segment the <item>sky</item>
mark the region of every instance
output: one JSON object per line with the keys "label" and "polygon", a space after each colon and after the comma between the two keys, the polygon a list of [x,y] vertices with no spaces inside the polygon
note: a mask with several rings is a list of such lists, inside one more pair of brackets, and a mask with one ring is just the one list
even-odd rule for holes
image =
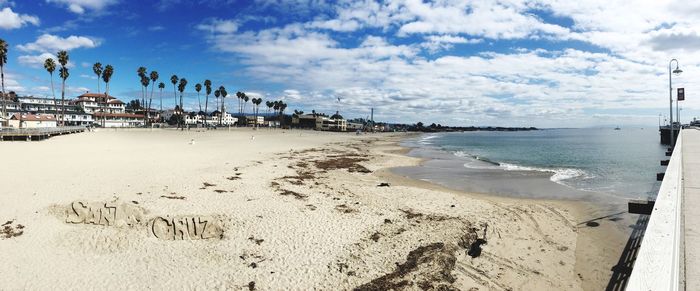
{"label": "sky", "polygon": [[[188,79],[185,109],[199,110],[199,100],[193,86],[209,78],[215,87],[224,85],[229,93],[227,109],[237,110],[236,90],[266,100],[284,100],[288,105],[287,112],[297,110],[333,113],[337,110],[346,118],[367,117],[373,107],[376,120],[407,123],[438,123],[445,125],[568,127],[612,126],[655,126],[669,111],[669,61],[675,57],[684,73],[673,77],[673,88],[685,87],[687,101],[680,101],[683,122],[700,115],[700,64],[700,1],[533,0],[469,1],[427,1],[219,0],[0,0],[0,37],[9,43],[8,62],[5,66],[5,87],[22,95],[52,96],[49,74],[43,69],[43,61],[63,49],[70,54],[67,96],[73,98],[87,91],[97,92],[98,81],[91,67],[96,61],[114,66],[109,94],[126,101],[140,98],[140,79],[135,71],[141,66],[158,73],[167,86],[163,94],[164,107],[174,107],[173,87],[169,80],[172,74]],[[60,81],[55,75],[56,94],[60,97]],[[156,87],[154,105],[160,95]]]}

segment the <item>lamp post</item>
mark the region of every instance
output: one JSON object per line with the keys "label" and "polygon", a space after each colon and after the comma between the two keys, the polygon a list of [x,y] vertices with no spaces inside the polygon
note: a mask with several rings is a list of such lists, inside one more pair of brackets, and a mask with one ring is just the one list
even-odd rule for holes
{"label": "lamp post", "polygon": [[[683,72],[680,68],[679,70],[679,64],[678,60],[674,59],[672,59],[669,63],[669,100],[670,110],[669,108],[670,116],[670,140],[669,142],[672,148],[675,144],[674,136],[673,113],[672,82],[672,73],[677,74],[677,75]],[[671,66],[674,61],[676,62],[676,67],[672,72]]]}

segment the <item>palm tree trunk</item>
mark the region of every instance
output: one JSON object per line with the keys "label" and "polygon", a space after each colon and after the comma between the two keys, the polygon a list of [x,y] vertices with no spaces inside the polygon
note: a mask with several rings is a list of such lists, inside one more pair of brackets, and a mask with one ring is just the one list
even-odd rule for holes
{"label": "palm tree trunk", "polygon": [[100,91],[100,77],[98,74],[97,79],[97,81],[98,89],[96,93],[98,93],[99,95]]}
{"label": "palm tree trunk", "polygon": [[[104,107],[107,107],[107,97],[109,96],[108,91],[109,93],[109,84],[110,83],[106,82],[106,87],[105,98]],[[102,126],[104,129],[106,126],[106,110],[107,109],[103,110],[103,114],[102,119],[103,119]]]}
{"label": "palm tree trunk", "polygon": [[[208,118],[207,114],[208,106],[208,95],[210,94],[206,94],[205,98],[205,102],[204,119],[205,128],[207,128],[207,122]],[[209,91],[204,91],[207,92]]]}
{"label": "palm tree trunk", "polygon": [[[2,119],[5,120],[7,119],[6,108],[6,100],[4,84],[4,66],[0,66],[0,79],[2,90]],[[0,128],[2,125],[3,124],[0,124]]]}
{"label": "palm tree trunk", "polygon": [[200,92],[197,92],[198,96],[199,109],[200,113],[202,111],[201,102],[200,96]]}
{"label": "palm tree trunk", "polygon": [[51,85],[52,94],[53,98],[54,106],[54,112],[55,110],[54,118],[57,118],[58,116],[57,112],[58,114],[57,102],[54,87],[53,77],[52,73],[50,73]]}
{"label": "palm tree trunk", "polygon": [[62,84],[62,99],[61,108],[62,106],[61,115],[61,126],[65,126],[65,79],[63,79]]}
{"label": "palm tree trunk", "polygon": [[160,90],[160,109],[161,113],[163,111],[162,98],[163,89],[161,87]]}

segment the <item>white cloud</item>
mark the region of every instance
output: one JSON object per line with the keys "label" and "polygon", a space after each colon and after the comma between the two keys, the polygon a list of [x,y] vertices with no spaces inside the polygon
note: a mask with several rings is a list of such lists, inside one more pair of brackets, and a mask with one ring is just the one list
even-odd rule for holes
{"label": "white cloud", "polygon": [[56,56],[50,53],[43,53],[39,55],[23,55],[18,57],[18,62],[23,65],[35,68],[42,68],[45,61],[48,57],[49,58],[56,60]]}
{"label": "white cloud", "polygon": [[72,35],[65,38],[59,36],[48,34],[43,34],[34,42],[22,45],[18,45],[17,48],[22,51],[29,52],[33,51],[40,52],[52,52],[62,50],[70,50],[78,48],[93,48],[98,46],[101,44],[98,40],[83,36],[76,36]]}
{"label": "white cloud", "polygon": [[151,31],[161,31],[165,29],[165,27],[158,25],[154,25],[156,26],[152,26],[148,27],[148,30]]}
{"label": "white cloud", "polygon": [[236,32],[238,28],[238,24],[233,20],[224,20],[214,18],[216,19],[211,19],[200,24],[196,26],[197,29],[210,32],[211,33],[224,34],[228,34]]}
{"label": "white cloud", "polygon": [[40,24],[40,19],[36,16],[15,13],[10,7],[4,7],[0,12],[0,29],[10,30],[20,28],[25,25],[30,24],[37,26]]}
{"label": "white cloud", "polygon": [[59,4],[68,8],[72,12],[78,14],[82,14],[86,12],[86,10],[100,11],[104,9],[105,7],[116,4],[120,1],[116,0],[46,0],[47,3],[54,3]]}

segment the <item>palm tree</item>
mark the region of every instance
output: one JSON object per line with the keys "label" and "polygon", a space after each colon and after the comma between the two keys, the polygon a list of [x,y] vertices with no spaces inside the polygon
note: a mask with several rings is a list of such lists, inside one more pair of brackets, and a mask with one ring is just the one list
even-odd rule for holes
{"label": "palm tree", "polygon": [[271,108],[272,110],[273,104],[271,101],[266,101],[266,106],[268,107],[267,112],[269,115]]}
{"label": "palm tree", "polygon": [[65,82],[69,75],[68,69],[66,68],[69,58],[67,51],[58,51],[57,56],[58,60],[61,65],[61,67],[59,71],[59,75],[62,80],[62,107],[61,126],[65,126]]}
{"label": "palm tree", "polygon": [[142,95],[141,103],[142,107],[145,102],[146,97],[145,96],[145,88],[143,85],[143,79],[147,77],[146,72],[147,74],[147,68],[146,68],[142,66],[137,69],[137,74],[141,83],[142,83],[142,88],[141,86],[142,94]]}
{"label": "palm tree", "polygon": [[208,102],[208,97],[211,93],[211,81],[207,79],[207,80],[204,81],[205,91],[206,95],[205,100],[205,127],[207,126]]}
{"label": "palm tree", "polygon": [[[106,85],[104,86],[106,87],[105,98],[104,106],[106,107],[107,105],[107,96],[109,96],[109,83],[113,74],[114,70],[112,66],[111,65],[107,65],[104,70],[102,74],[102,78]],[[106,118],[105,111],[103,108],[103,121],[102,126],[105,127],[106,125]]]}
{"label": "palm tree", "polygon": [[[178,86],[178,90],[180,93],[180,110],[181,114],[180,115],[179,124],[183,122],[184,121],[184,117],[182,113],[184,113],[183,98],[183,94],[187,84],[187,80],[185,78],[181,78]],[[184,126],[183,124],[181,128],[184,130]]]}
{"label": "palm tree", "polygon": [[[218,89],[214,91],[214,94],[216,98],[216,103],[218,108],[220,93],[221,93],[220,90],[219,91]],[[221,115],[221,113],[219,110],[219,114]]]}
{"label": "palm tree", "polygon": [[258,125],[257,120],[258,122],[257,116],[258,118],[259,106],[262,102],[262,98],[254,98],[253,97],[252,102],[255,106],[254,112],[255,118],[254,125],[255,123],[255,127],[257,130]]}
{"label": "palm tree", "polygon": [[243,108],[243,112],[245,115],[245,110],[247,106],[247,102],[250,100],[248,96],[244,93],[243,94],[244,105]]}
{"label": "palm tree", "polygon": [[160,109],[161,113],[163,111],[162,102],[162,96],[163,90],[165,87],[165,83],[161,82],[158,85],[159,90],[160,88]]}
{"label": "palm tree", "polygon": [[174,91],[175,103],[176,107],[178,104],[177,99],[177,95],[176,86],[178,82],[178,76],[176,75],[172,75],[170,79],[172,84],[173,84]]}
{"label": "palm tree", "polygon": [[200,92],[202,88],[202,85],[198,83],[195,85],[195,89],[197,93],[198,101],[199,105],[199,109],[200,113],[202,111],[200,95]]}
{"label": "palm tree", "polygon": [[153,95],[156,84],[154,83],[158,80],[159,76],[158,72],[156,71],[151,71],[150,76],[149,75],[152,86],[151,87],[152,89],[148,104],[147,108],[149,113],[151,108]]}
{"label": "palm tree", "polygon": [[280,110],[280,127],[284,126],[283,125],[284,119],[284,113],[283,113],[286,108],[287,108],[287,104],[280,101],[280,103],[281,103],[279,108]]}
{"label": "palm tree", "polygon": [[100,62],[96,62],[93,66],[93,71],[97,76],[97,93],[100,93],[100,77],[102,73],[103,70],[102,65]]}
{"label": "palm tree", "polygon": [[[53,103],[55,108],[56,114],[57,112],[57,103],[54,89],[53,76],[53,72],[54,72],[56,68],[56,64],[52,58],[47,58],[44,63],[44,67],[50,75],[51,85],[52,94],[53,98]],[[56,115],[55,113],[54,118],[57,117],[57,113]]]}
{"label": "palm tree", "polygon": [[[144,74],[141,80],[141,84],[144,89],[145,93],[147,90],[147,88],[150,82],[150,79]],[[143,108],[146,102],[145,101],[145,94],[144,96],[144,103],[141,104],[142,109],[144,109],[144,125],[147,125],[148,121],[148,118],[149,108]]]}
{"label": "palm tree", "polygon": [[225,99],[227,95],[227,92],[224,86],[220,86],[219,89],[221,96],[221,107],[220,122],[220,126],[222,122],[222,118],[225,112]]}
{"label": "palm tree", "polygon": [[8,47],[7,43],[4,39],[0,39],[0,76],[2,91],[2,97],[1,95],[2,103],[2,118],[4,121],[7,117],[6,110],[6,100],[4,82],[4,66],[7,62]]}
{"label": "palm tree", "polygon": [[242,114],[242,105],[241,107],[242,102],[241,101],[243,97],[243,93],[239,91],[235,93],[238,100],[238,111],[239,119]]}

